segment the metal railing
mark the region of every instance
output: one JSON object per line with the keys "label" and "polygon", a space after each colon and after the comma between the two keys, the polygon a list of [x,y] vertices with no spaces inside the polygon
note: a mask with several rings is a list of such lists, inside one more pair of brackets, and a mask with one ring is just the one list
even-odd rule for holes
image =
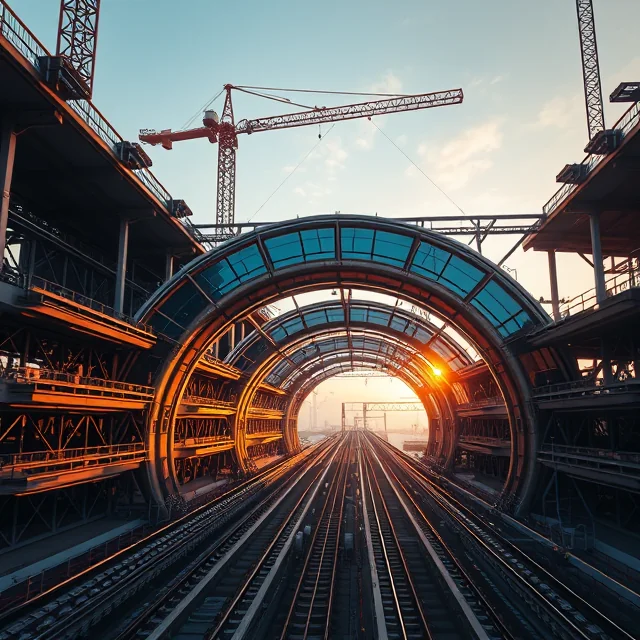
{"label": "metal railing", "polygon": [[504,401],[502,397],[496,396],[497,397],[484,398],[464,403],[457,404],[457,409],[461,410],[479,408],[489,406],[504,406]]}
{"label": "metal railing", "polygon": [[143,461],[147,453],[145,444],[140,442],[114,445],[105,445],[83,448],[75,448],[0,455],[0,480],[9,470],[13,476],[14,472],[35,473],[66,465],[78,466],[78,462],[83,466],[92,466],[103,463],[106,457],[112,463],[116,458],[120,460],[125,459],[138,458]]}
{"label": "metal railing", "polygon": [[23,287],[31,290],[38,289],[64,298],[74,302],[82,306],[90,308],[102,314],[124,322],[129,325],[147,333],[154,334],[151,327],[124,314],[104,304],[75,291],[44,279],[38,276],[32,276],[24,279],[28,281],[28,286]]}
{"label": "metal railing", "polygon": [[[640,286],[640,273],[636,268],[619,274],[605,281],[605,285],[607,296],[611,297]],[[595,287],[575,297],[560,306],[560,312],[563,317],[569,317],[573,314],[588,310],[593,308],[598,304]]]}
{"label": "metal railing", "polygon": [[567,445],[545,444],[539,449],[539,454],[550,454],[553,459],[557,455],[560,457],[575,456],[580,456],[597,459],[607,463],[623,463],[640,464],[640,452],[617,451],[592,447],[583,447]]}
{"label": "metal railing", "polygon": [[[613,126],[612,129],[620,132],[621,138],[623,138],[636,126],[640,123],[640,103],[634,103]],[[572,184],[566,184],[561,187],[543,207],[543,213],[547,216],[551,214],[566,197],[576,189],[580,185]],[[591,172],[599,163],[607,157],[606,155],[595,155],[591,154],[586,156],[582,163],[587,166],[587,174]]]}
{"label": "metal railing", "polygon": [[[10,8],[4,0],[0,0],[0,34],[4,37],[40,72],[39,58],[51,56],[50,52],[42,45],[26,26]],[[116,155],[116,145],[124,140],[99,111],[92,102],[85,100],[70,100],[66,103]],[[157,197],[172,214],[172,198],[168,191],[148,169],[132,170],[132,172],[149,191]],[[191,224],[182,224],[193,237],[197,239]],[[198,232],[200,239],[202,234]]]}
{"label": "metal railing", "polygon": [[606,384],[602,378],[595,379],[589,378],[585,379],[542,386],[534,388],[534,394],[536,398],[579,395],[598,394],[596,395],[622,393],[633,391],[640,391],[640,380],[630,379],[625,381]]}
{"label": "metal railing", "polygon": [[234,409],[235,405],[233,401],[219,400],[214,398],[210,398],[199,396],[183,396],[181,403],[190,404],[209,405],[215,407],[227,408]]}
{"label": "metal railing", "polygon": [[475,442],[491,444],[502,447],[506,445],[510,446],[510,439],[508,438],[502,439],[502,438],[487,436],[481,436],[462,434],[460,437],[460,442],[472,443]]}
{"label": "metal railing", "polygon": [[225,435],[226,434],[208,436],[190,437],[177,437],[173,445],[187,447],[202,445],[206,445],[218,442],[226,442],[233,443],[234,441],[231,437],[230,428],[229,433]]}
{"label": "metal railing", "polygon": [[37,384],[41,382],[54,383],[59,383],[73,387],[74,393],[79,391],[82,386],[86,390],[106,390],[150,398],[154,392],[154,387],[131,383],[84,376],[77,374],[36,367],[17,367],[8,366],[0,368],[0,378],[22,384]]}

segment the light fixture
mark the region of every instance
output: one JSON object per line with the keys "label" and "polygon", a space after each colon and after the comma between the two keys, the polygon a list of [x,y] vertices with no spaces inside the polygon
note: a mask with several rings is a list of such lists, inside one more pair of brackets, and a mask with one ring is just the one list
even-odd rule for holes
{"label": "light fixture", "polygon": [[435,376],[440,376],[442,375],[442,371],[441,370],[437,368],[433,368],[432,371]]}

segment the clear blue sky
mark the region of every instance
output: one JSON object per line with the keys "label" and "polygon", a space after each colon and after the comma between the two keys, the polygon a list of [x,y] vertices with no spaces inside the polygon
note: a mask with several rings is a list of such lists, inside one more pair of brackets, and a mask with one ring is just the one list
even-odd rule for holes
{"label": "clear blue sky", "polygon": [[[463,86],[466,101],[460,106],[377,118],[378,124],[467,212],[537,212],[556,189],[554,176],[566,162],[581,160],[586,137],[575,1],[432,0],[289,2],[217,2],[209,0],[102,0],[94,102],[125,138],[136,139],[139,128],[179,128],[226,83],[343,90],[386,90],[416,93]],[[457,210],[367,122],[339,123],[257,216],[268,221],[319,212],[376,212],[386,216],[452,214]],[[236,220],[250,219],[284,178],[317,141],[317,126],[241,138],[239,151]],[[172,152],[150,148],[156,174],[174,196],[186,199],[200,222],[213,221],[217,148],[201,140],[177,144]],[[605,96],[623,79],[640,79],[640,60],[634,26],[640,23],[640,3],[636,0],[594,0]],[[52,0],[10,0],[12,6],[47,47],[54,49],[59,2]],[[547,257],[517,253],[509,263],[535,295],[548,295],[547,277],[541,278]],[[284,105],[238,94],[235,103],[236,119],[281,113]],[[588,272],[576,280],[571,257],[560,260],[561,295],[576,294],[592,285]],[[495,240],[489,255],[497,260],[510,243]],[[622,110],[607,104],[610,123]],[[313,103],[332,105],[331,98],[317,98]]]}

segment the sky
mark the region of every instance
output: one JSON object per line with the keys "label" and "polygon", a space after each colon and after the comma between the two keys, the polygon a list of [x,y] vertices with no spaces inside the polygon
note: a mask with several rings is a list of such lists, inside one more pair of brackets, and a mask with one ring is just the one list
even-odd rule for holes
{"label": "sky", "polygon": [[[310,127],[240,137],[237,159],[236,221],[278,220],[318,213],[374,213],[388,217],[460,214],[453,202],[467,214],[500,213],[537,213],[558,188],[554,177],[566,163],[581,161],[587,136],[576,12],[574,0],[483,0],[394,0],[326,0],[322,4],[278,0],[222,2],[206,0],[103,0],[93,101],[125,139],[136,140],[140,128],[179,129],[194,116],[198,127],[201,109],[226,83],[304,89],[418,93],[462,87],[466,96],[462,105],[375,118],[376,125],[448,195],[448,199],[367,120],[338,123],[333,127]],[[177,143],[172,151],[148,147],[156,175],[174,197],[186,199],[197,223],[214,222],[217,149],[204,140]],[[640,79],[640,58],[634,26],[640,23],[640,3],[636,0],[594,0],[604,101],[619,82]],[[10,0],[10,5],[47,48],[54,51],[59,3],[51,0]],[[547,255],[519,250],[505,263],[536,298],[549,298]],[[558,255],[560,297],[571,297],[594,286],[589,267],[574,255]],[[235,120],[286,113],[288,106],[237,92],[234,98]],[[484,253],[497,262],[517,238],[488,239]],[[341,96],[297,96],[304,104],[324,106],[346,103]],[[617,121],[625,106],[605,104],[607,124]],[[337,403],[328,401],[324,414],[330,422],[336,420]]]}

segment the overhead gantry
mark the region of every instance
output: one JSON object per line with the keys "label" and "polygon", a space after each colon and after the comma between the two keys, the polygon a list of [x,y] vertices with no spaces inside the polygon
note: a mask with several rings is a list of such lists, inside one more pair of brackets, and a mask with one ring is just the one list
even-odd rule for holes
{"label": "overhead gantry", "polygon": [[[255,331],[230,357],[241,371],[234,398],[234,415],[229,435],[239,468],[246,469],[251,461],[246,449],[246,435],[256,398],[267,388],[286,390],[277,410],[286,449],[297,445],[292,426],[307,379],[319,380],[327,370],[373,364],[397,372],[392,363],[402,356],[403,376],[415,375],[414,386],[421,381],[442,407],[446,396],[464,400],[464,391],[433,377],[434,367],[464,377],[482,369],[492,378],[509,425],[511,456],[505,491],[526,500],[533,484],[537,431],[530,393],[536,374],[544,368],[562,369],[562,363],[551,354],[542,359],[518,354],[522,336],[551,322],[537,302],[506,273],[465,245],[429,231],[380,218],[334,215],[296,220],[262,228],[235,239],[190,263],[157,291],[137,316],[164,338],[138,360],[136,370],[149,370],[149,362],[156,363],[155,394],[148,421],[149,481],[152,494],[157,500],[176,489],[171,464],[175,425],[190,380],[217,341],[236,324],[250,319]],[[364,307],[347,308],[346,298],[325,308],[307,309],[273,324],[255,321],[256,313],[265,306],[295,295],[332,288],[386,294],[431,313],[439,322],[431,328],[419,327],[432,333],[423,341],[403,330],[398,322],[408,322],[399,309],[387,310],[389,321],[363,320]],[[445,335],[449,327],[478,353],[483,364],[470,363]],[[303,358],[313,340],[319,349],[319,335],[331,356],[316,353],[315,359]],[[441,439],[439,453],[451,458],[451,439]],[[375,346],[368,352],[363,345],[375,336]],[[361,357],[353,341],[362,339]],[[281,378],[287,364],[292,368]],[[296,366],[295,356],[304,366]],[[421,374],[410,372],[421,367]]]}

